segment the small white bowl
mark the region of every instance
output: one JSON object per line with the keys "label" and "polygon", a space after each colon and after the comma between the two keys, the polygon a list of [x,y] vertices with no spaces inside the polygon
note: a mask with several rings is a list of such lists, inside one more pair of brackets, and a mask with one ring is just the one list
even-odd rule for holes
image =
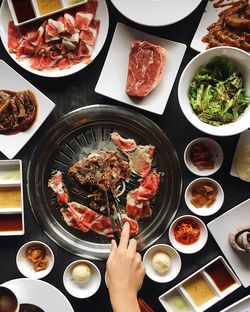
{"label": "small white bowl", "polygon": [[[192,254],[197,252],[201,250],[205,245],[207,241],[208,235],[207,227],[206,226],[203,222],[202,220],[195,216],[191,215],[183,215],[174,220],[170,226],[169,231],[169,237],[170,241],[174,248],[178,250],[180,252],[186,254]],[[177,241],[174,235],[174,229],[178,223],[185,219],[190,219],[198,224],[200,229],[200,233],[199,237],[197,241],[191,244],[187,245],[181,243]]]}
{"label": "small white bowl", "polygon": [[[185,196],[184,194],[186,204],[189,209],[195,214],[201,216],[209,216],[214,214],[222,207],[224,200],[224,192],[221,186],[218,182],[213,179],[203,177],[205,178],[198,178],[192,181],[187,187],[185,191]],[[194,206],[191,202],[192,194],[192,189],[194,185],[201,182],[206,183],[208,182],[214,184],[217,188],[218,193],[217,194],[216,199],[213,204],[209,206],[210,207],[205,206],[198,208]]]}
{"label": "small white bowl", "polygon": [[[16,263],[18,268],[22,275],[29,278],[35,279],[39,279],[43,278],[49,274],[52,269],[54,265],[54,256],[53,252],[50,247],[46,244],[40,241],[31,241],[26,243],[18,250],[16,258]],[[33,268],[33,266],[26,256],[26,249],[34,245],[40,245],[45,248],[46,252],[46,257],[48,260],[48,265],[46,269],[36,272]]]}
{"label": "small white bowl", "polygon": [[[95,294],[99,288],[101,283],[101,275],[99,270],[97,266],[92,262],[87,260],[82,259],[71,262],[66,268],[63,275],[63,280],[64,286],[68,293],[77,298],[86,298],[91,296]],[[78,283],[72,279],[72,270],[74,266],[79,264],[84,264],[89,266],[91,270],[91,278],[85,283]]]}
{"label": "small white bowl", "polygon": [[213,59],[218,56],[223,56],[231,59],[237,70],[242,74],[246,91],[246,95],[250,95],[250,77],[249,73],[250,69],[249,54],[245,51],[232,47],[215,47],[198,54],[189,62],[183,71],[178,84],[178,98],[181,109],[188,121],[195,127],[201,131],[208,134],[218,136],[231,136],[242,132],[250,127],[250,106],[247,107],[243,114],[240,115],[235,122],[230,123],[219,126],[210,125],[200,120],[191,107],[189,99],[189,93],[190,85],[195,75],[200,68],[206,66]]}
{"label": "small white bowl", "polygon": [[[149,248],[144,255],[143,260],[143,262],[145,266],[147,276],[154,281],[160,283],[165,283],[171,281],[175,278],[176,278],[179,273],[181,269],[181,258],[178,252],[172,247],[168,245],[164,244],[158,244]],[[170,270],[162,274],[158,272],[154,269],[152,265],[152,261],[153,257],[157,252],[162,252],[167,254],[170,258],[171,262],[171,266]]]}
{"label": "small white bowl", "polygon": [[[208,176],[213,174],[219,170],[223,162],[223,151],[219,144],[214,140],[206,137],[200,137],[190,142],[185,149],[184,154],[184,160],[185,164],[190,171],[196,175],[201,176]],[[190,158],[190,154],[193,146],[198,143],[202,143],[207,147],[208,147],[213,156],[214,160],[214,168],[212,169],[200,169],[193,164]]]}

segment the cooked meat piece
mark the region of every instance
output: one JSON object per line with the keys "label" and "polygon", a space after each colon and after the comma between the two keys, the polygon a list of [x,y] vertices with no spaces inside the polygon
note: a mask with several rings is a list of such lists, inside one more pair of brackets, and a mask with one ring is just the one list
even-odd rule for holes
{"label": "cooked meat piece", "polygon": [[148,95],[160,82],[162,78],[163,74],[163,68],[165,63],[166,55],[166,51],[164,47],[145,41],[136,40],[131,43],[131,48],[129,58],[128,71],[126,88],[126,92],[129,96],[138,97],[144,97]]}
{"label": "cooked meat piece", "polygon": [[16,92],[4,90],[0,90],[0,134],[14,134],[23,131],[27,130],[33,123],[36,117],[37,111],[37,102],[34,94],[29,90],[22,91]]}

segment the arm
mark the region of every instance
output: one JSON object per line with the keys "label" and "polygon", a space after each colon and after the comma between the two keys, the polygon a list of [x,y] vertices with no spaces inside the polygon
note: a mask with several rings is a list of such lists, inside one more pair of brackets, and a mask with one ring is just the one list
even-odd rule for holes
{"label": "arm", "polygon": [[140,310],[137,299],[137,292],[142,284],[145,273],[145,269],[143,263],[142,263],[140,254],[136,252],[137,241],[134,239],[129,240],[129,223],[127,222],[124,226],[121,236],[119,247],[113,239],[111,243],[111,249],[107,264],[107,278],[111,303],[114,311],[115,312],[140,312]]}

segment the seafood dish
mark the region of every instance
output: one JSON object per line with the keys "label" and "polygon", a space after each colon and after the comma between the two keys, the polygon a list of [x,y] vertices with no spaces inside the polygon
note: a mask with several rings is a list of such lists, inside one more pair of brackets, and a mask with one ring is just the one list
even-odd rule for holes
{"label": "seafood dish", "polygon": [[205,36],[202,37],[202,42],[207,43],[207,48],[219,46],[231,46],[235,47],[240,48],[250,53],[250,5],[247,0],[244,0],[232,2],[225,2],[224,0],[220,0],[213,4],[214,8],[230,6],[219,13],[219,19],[207,28],[208,32]]}
{"label": "seafood dish", "polygon": [[166,49],[162,46],[153,44],[147,41],[135,40],[131,42],[129,58],[128,71],[126,87],[126,92],[129,96],[136,97],[144,97],[148,95],[160,82],[163,76],[163,72],[166,58]]}
{"label": "seafood dish", "polygon": [[69,68],[75,64],[82,63],[87,64],[91,62],[92,52],[100,26],[100,20],[96,19],[95,16],[98,4],[98,0],[92,0],[78,7],[69,10],[63,14],[59,15],[54,15],[49,18],[42,21],[29,24],[18,27],[14,25],[14,21],[10,21],[8,25],[8,49],[10,53],[14,53],[18,60],[28,59],[31,68],[41,71],[49,71],[57,69],[63,70]]}
{"label": "seafood dish", "polygon": [[34,121],[36,117],[37,111],[37,103],[36,98],[33,92],[29,90],[19,91],[17,92],[5,90],[0,90],[0,134],[15,134],[26,130],[30,128]]}
{"label": "seafood dish", "polygon": [[[97,153],[90,153],[87,157],[83,157],[72,166],[68,168],[67,175],[72,191],[79,194],[88,204],[88,206],[80,202],[70,201],[70,195],[67,187],[65,184],[66,177],[58,170],[54,172],[48,182],[48,185],[54,193],[60,206],[60,211],[67,225],[76,229],[86,232],[92,230],[99,234],[109,237],[113,237],[113,232],[110,220],[106,211],[106,199],[105,194],[111,192],[112,196],[110,201],[114,214],[117,218],[116,204],[121,206],[120,199],[122,195],[126,198],[124,206],[122,209],[122,221],[130,223],[130,236],[137,234],[139,230],[138,220],[152,216],[152,211],[150,202],[156,195],[160,181],[160,174],[151,168],[154,152],[154,146],[150,145],[143,146],[138,144],[132,139],[122,138],[118,132],[111,132],[111,139],[114,144],[114,150],[108,151],[102,149]],[[126,184],[131,178],[136,186],[134,189],[126,190]],[[119,225],[116,218],[117,225],[120,232]]]}

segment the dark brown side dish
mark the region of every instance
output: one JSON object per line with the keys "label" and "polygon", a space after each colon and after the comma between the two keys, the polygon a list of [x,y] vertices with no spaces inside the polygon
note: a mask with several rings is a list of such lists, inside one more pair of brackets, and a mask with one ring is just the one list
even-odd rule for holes
{"label": "dark brown side dish", "polygon": [[7,90],[0,90],[0,134],[10,135],[18,133],[27,130],[33,123],[36,117],[37,113],[37,103],[36,98],[32,91],[28,90],[20,91],[16,92]]}

